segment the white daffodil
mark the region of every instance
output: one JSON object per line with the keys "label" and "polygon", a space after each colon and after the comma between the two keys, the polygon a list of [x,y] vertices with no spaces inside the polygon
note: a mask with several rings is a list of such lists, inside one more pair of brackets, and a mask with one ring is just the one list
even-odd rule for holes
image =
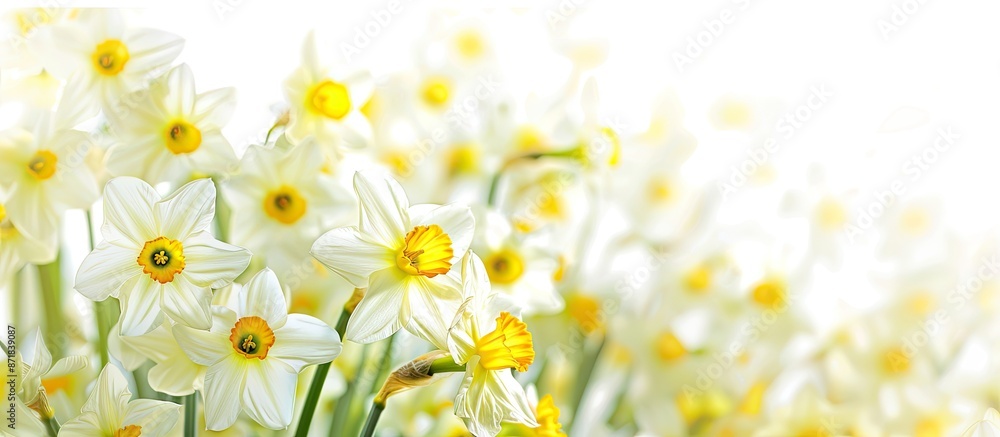
{"label": "white daffodil", "polygon": [[968,428],[962,435],[962,437],[1000,437],[1000,414],[995,408],[990,408],[985,414],[982,420],[978,421]]}
{"label": "white daffodil", "polygon": [[349,197],[333,178],[321,171],[325,161],[319,148],[312,140],[288,150],[250,146],[243,158],[240,172],[223,185],[223,197],[229,204],[233,212],[229,229],[232,241],[265,257],[267,265],[284,278],[291,268],[311,259],[306,254],[311,244],[324,230],[337,224],[338,217],[345,218],[349,209]]}
{"label": "white daffodil", "polygon": [[156,437],[168,434],[172,429],[180,417],[180,405],[174,403],[147,399],[130,400],[132,395],[128,388],[128,383],[118,368],[108,364],[102,371],[97,381],[95,389],[81,410],[81,414],[63,425],[59,432],[59,436],[74,437],[112,436],[119,437]]}
{"label": "white daffodil", "polygon": [[0,196],[0,283],[4,283],[27,263],[42,264],[51,262],[56,258],[57,241],[58,237],[56,233],[49,234],[38,240],[26,236],[7,218],[6,209]]}
{"label": "white daffodil", "polygon": [[33,357],[30,363],[21,362],[22,378],[18,387],[21,392],[21,400],[29,407],[37,411],[44,417],[52,417],[54,413],[49,403],[49,398],[55,394],[52,390],[59,384],[52,384],[51,381],[66,377],[87,367],[87,358],[83,356],[71,356],[60,359],[53,366],[51,354],[45,343],[40,330],[35,331]]}
{"label": "white daffodil", "polygon": [[108,151],[107,165],[110,172],[117,176],[136,176],[152,183],[188,178],[192,173],[218,174],[230,171],[236,162],[236,157],[230,144],[222,134],[221,129],[229,120],[235,107],[235,93],[233,88],[224,88],[196,94],[194,77],[186,63],[176,67],[150,85],[150,88],[136,93],[135,101],[141,103],[109,112],[108,117],[121,141]]}
{"label": "white daffodil", "polygon": [[405,326],[409,331],[441,347],[446,342],[447,326],[461,302],[458,274],[452,267],[466,253],[473,235],[475,219],[468,207],[451,204],[442,206],[427,204],[410,206],[406,195],[396,181],[389,177],[367,172],[355,174],[354,185],[360,204],[359,226],[337,228],[321,236],[312,246],[312,253],[318,260],[359,288],[367,288],[367,293],[352,314],[345,336],[355,342],[368,343],[384,339]]}
{"label": "white daffodil", "polygon": [[136,178],[120,177],[111,180],[105,188],[104,199],[105,222],[101,231],[104,239],[83,261],[76,279],[75,289],[91,300],[101,301],[111,296],[121,299],[121,335],[132,336],[145,334],[161,324],[164,312],[175,322],[206,330],[212,325],[211,309],[212,290],[230,283],[248,267],[251,255],[248,250],[218,241],[209,232],[215,210],[215,187],[209,179],[195,180],[164,199],[148,184]]}
{"label": "white daffodil", "polygon": [[202,389],[206,368],[190,360],[180,347],[172,333],[173,324],[165,320],[163,324],[146,334],[139,336],[120,336],[113,332],[109,339],[109,349],[115,357],[121,361],[126,370],[132,371],[151,359],[156,364],[148,370],[147,380],[150,387],[158,392],[174,396],[185,396]]}
{"label": "white daffodil", "polygon": [[341,342],[336,332],[323,322],[311,316],[299,314],[287,314],[287,306],[280,284],[272,271],[265,269],[256,274],[239,292],[236,312],[224,307],[214,306],[214,319],[210,332],[175,324],[173,331],[178,343],[192,361],[208,367],[204,388],[206,421],[209,430],[221,430],[232,426],[242,409],[260,424],[270,429],[285,429],[291,422],[298,374],[305,366],[329,362],[340,354]]}
{"label": "white daffodil", "polygon": [[87,90],[110,112],[118,111],[125,106],[136,104],[124,98],[127,93],[145,87],[151,79],[159,75],[181,52],[184,42],[177,36],[160,30],[127,28],[120,11],[109,9],[82,9],[76,20],[54,27],[46,34],[53,39],[43,57],[43,65],[57,77],[65,78],[77,72],[82,73]]}
{"label": "white daffodil", "polygon": [[455,400],[455,415],[464,419],[470,431],[477,436],[496,436],[501,428],[501,422],[515,422],[531,427],[539,427],[535,417],[535,411],[529,404],[525,391],[513,376],[511,368],[524,373],[535,357],[531,335],[526,326],[518,317],[516,309],[506,297],[492,292],[486,270],[478,256],[470,251],[463,261],[462,274],[465,300],[449,330],[448,347],[456,363],[467,365],[463,381]]}
{"label": "white daffodil", "polygon": [[344,145],[355,147],[367,146],[372,137],[372,128],[367,118],[362,113],[360,108],[368,102],[374,88],[372,79],[368,73],[343,74],[331,73],[319,63],[314,35],[310,33],[304,42],[302,54],[302,65],[285,81],[285,92],[291,104],[289,124],[286,133],[296,144],[310,136],[314,137],[322,146],[332,148],[335,153]]}

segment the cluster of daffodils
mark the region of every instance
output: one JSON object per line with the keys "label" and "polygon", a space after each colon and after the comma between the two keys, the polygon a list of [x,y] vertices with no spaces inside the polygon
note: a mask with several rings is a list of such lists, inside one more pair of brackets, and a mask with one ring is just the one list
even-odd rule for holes
{"label": "cluster of daffodils", "polygon": [[[703,179],[692,167],[714,157],[712,140],[754,142],[773,119],[767,103],[730,97],[711,109],[706,142],[687,130],[679,99],[668,91],[659,98],[646,125],[636,128],[602,111],[594,72],[608,55],[606,45],[553,31],[553,44],[570,66],[562,88],[528,96],[504,84],[498,47],[483,19],[441,20],[417,43],[414,62],[376,82],[371,75],[319,56],[314,35],[304,33],[300,65],[288,65],[285,83],[263,84],[285,92],[261,141],[237,143],[223,134],[238,102],[234,89],[199,90],[190,66],[175,63],[185,44],[177,35],[129,26],[119,10],[36,9],[6,12],[2,30],[11,42],[0,49],[0,109],[16,108],[22,119],[0,131],[0,284],[12,326],[10,434],[17,436],[316,435],[620,436],[625,435],[762,436],[1000,435],[997,347],[1000,303],[1000,241],[988,236],[974,251],[942,224],[940,200],[903,197],[872,225],[851,220],[860,203],[856,189],[828,182],[821,169],[764,162],[738,185]],[[810,182],[785,189],[781,177],[805,171]]]}

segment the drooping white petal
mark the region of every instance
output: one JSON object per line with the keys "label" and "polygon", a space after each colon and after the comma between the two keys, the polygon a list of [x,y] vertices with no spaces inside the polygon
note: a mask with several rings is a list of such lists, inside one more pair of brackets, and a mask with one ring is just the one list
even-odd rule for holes
{"label": "drooping white petal", "polygon": [[248,360],[244,357],[233,354],[229,354],[224,360],[208,368],[206,372],[204,395],[205,405],[204,409],[207,428],[213,431],[220,431],[231,427],[236,421],[241,410],[241,394],[243,393],[248,369]]}
{"label": "drooping white petal", "polygon": [[503,421],[522,423],[530,427],[538,427],[533,411],[528,404],[526,395],[523,389],[512,376],[509,370],[497,371],[487,371],[477,367],[478,363],[471,363],[455,401],[455,415],[464,419],[470,431],[477,436],[496,436],[499,432]]}
{"label": "drooping white petal", "polygon": [[360,210],[359,230],[363,235],[384,246],[393,248],[401,245],[409,226],[409,218],[407,214],[409,204],[405,194],[397,182],[387,175],[381,175],[372,171],[356,172],[354,179],[354,187],[359,200]]}
{"label": "drooping white petal", "polygon": [[421,204],[409,208],[409,215],[411,222],[411,226],[428,225],[439,225],[451,238],[454,257],[452,263],[457,263],[464,255],[471,243],[475,227],[475,219],[469,206],[455,204],[441,205],[435,205]]}
{"label": "drooping white petal", "polygon": [[239,293],[238,317],[257,316],[265,320],[272,330],[276,330],[285,325],[287,313],[287,306],[284,294],[276,276],[270,269],[265,268],[253,276],[249,282],[243,286]]}
{"label": "drooping white petal", "polygon": [[318,260],[358,288],[368,287],[369,277],[374,271],[386,268],[395,264],[394,254],[390,248],[364,240],[357,227],[344,227],[331,230],[319,237],[312,246],[311,253]]}
{"label": "drooping white petal", "polygon": [[144,275],[138,275],[125,282],[119,292],[122,313],[120,321],[120,334],[124,336],[134,336],[148,333],[161,323],[163,319],[160,303],[160,293],[161,285]]}
{"label": "drooping white petal", "polygon": [[35,341],[30,368],[24,374],[24,379],[33,379],[38,378],[50,371],[52,357],[44,341],[44,337],[39,327],[35,329],[34,335]]}
{"label": "drooping white petal", "polygon": [[440,275],[434,278],[415,277],[411,279],[411,291],[406,295],[411,317],[405,328],[410,332],[430,342],[440,349],[448,349],[448,329],[462,301],[458,282],[447,275]]}
{"label": "drooping white petal", "polygon": [[178,275],[174,280],[162,286],[160,300],[162,310],[175,322],[198,329],[209,329],[212,325],[211,303],[213,298],[210,290],[192,285],[183,277]]}
{"label": "drooping white petal", "polygon": [[181,406],[175,403],[146,399],[138,399],[129,403],[125,411],[122,426],[137,425],[141,427],[141,436],[158,437],[163,436],[170,432],[180,417]]}
{"label": "drooping white petal", "polygon": [[410,318],[409,308],[405,305],[409,284],[409,276],[394,266],[372,273],[369,287],[364,297],[353,312],[349,321],[345,335],[347,339],[359,343],[371,343],[388,337],[400,329]]}
{"label": "drooping white petal", "polygon": [[340,353],[342,348],[341,342],[336,332],[329,327],[326,323],[314,317],[301,314],[290,314],[284,326],[274,331],[276,341],[269,351],[268,358],[276,358],[280,359],[293,368],[297,372],[301,372],[302,368],[308,365],[329,362],[336,358]]}
{"label": "drooping white petal", "polygon": [[205,368],[192,361],[180,351],[181,356],[174,356],[163,361],[152,367],[148,373],[148,380],[150,387],[159,392],[174,396],[185,396],[194,392],[197,378],[204,376]]}
{"label": "drooping white petal", "polygon": [[227,308],[216,306],[213,310],[213,328],[209,331],[195,329],[181,325],[173,325],[172,332],[179,346],[192,361],[203,366],[212,366],[220,362],[226,357],[234,354],[229,341],[229,331],[235,324],[237,320],[236,314]]}
{"label": "drooping white petal", "polygon": [[456,316],[449,329],[447,342],[449,351],[452,355],[456,363],[463,364],[468,362],[476,353],[475,339],[471,336],[474,332],[475,321],[469,308],[474,300],[470,297],[465,300],[459,309]]}
{"label": "drooping white petal", "polygon": [[277,361],[266,359],[246,366],[247,371],[245,385],[242,391],[242,403],[249,416],[264,427],[276,430],[284,429],[291,423],[294,404],[294,397],[297,379],[297,375]]}
{"label": "drooping white petal", "polygon": [[46,376],[50,378],[54,378],[68,375],[74,373],[87,367],[89,361],[87,357],[83,356],[70,356],[59,360],[49,370]]}
{"label": "drooping white petal", "polygon": [[248,250],[216,240],[212,235],[206,232],[200,232],[191,236],[184,241],[185,270],[181,274],[185,276],[192,284],[203,287],[220,288],[230,283],[246,269],[251,259],[251,254]]}
{"label": "drooping white petal", "polygon": [[92,252],[85,257],[77,273],[74,288],[89,299],[96,301],[102,301],[118,291],[124,283],[137,276],[142,274],[142,268],[136,261],[139,252],[139,248],[125,248],[102,240]]}
{"label": "drooping white petal", "polygon": [[134,246],[141,249],[144,243],[160,236],[158,233],[159,225],[153,214],[153,204],[160,200],[159,194],[148,184],[140,179],[129,177],[118,177],[110,180],[107,184],[104,191],[104,212],[105,222],[102,228],[102,236],[113,243],[124,237]]}
{"label": "drooping white petal", "polygon": [[190,182],[177,190],[172,194],[154,205],[154,211],[160,222],[160,234],[169,238],[182,240],[193,234],[208,230],[211,225],[215,211],[216,190],[211,180],[206,178]]}

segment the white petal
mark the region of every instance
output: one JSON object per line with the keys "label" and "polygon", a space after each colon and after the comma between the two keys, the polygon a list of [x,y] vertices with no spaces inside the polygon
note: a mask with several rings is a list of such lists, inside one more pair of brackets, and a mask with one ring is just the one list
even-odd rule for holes
{"label": "white petal", "polygon": [[437,224],[448,234],[452,241],[452,248],[454,253],[453,264],[459,261],[468,249],[474,234],[475,224],[475,219],[469,207],[463,205],[451,204],[438,206],[434,205],[423,204],[413,206],[408,210],[412,226]]}
{"label": "white petal", "polygon": [[446,275],[440,275],[432,279],[421,277],[414,278],[413,285],[407,295],[411,319],[405,328],[410,332],[432,343],[439,349],[448,349],[448,330],[462,302],[458,282]]}
{"label": "white petal", "polygon": [[74,373],[87,367],[89,361],[87,357],[81,356],[71,356],[58,360],[47,373],[47,378],[54,378],[68,375]]}
{"label": "white petal", "polygon": [[315,258],[358,288],[368,287],[369,277],[373,272],[395,264],[394,256],[392,250],[384,246],[365,241],[356,227],[344,227],[331,230],[318,238],[313,245],[310,251]]}
{"label": "white petal", "polygon": [[169,114],[173,116],[187,116],[193,114],[195,105],[195,99],[196,95],[194,78],[190,67],[186,64],[182,64],[173,68],[166,74],[165,81],[166,89],[163,97],[165,106]]}
{"label": "white petal", "polygon": [[465,419],[470,431],[475,435],[486,436],[493,436],[499,433],[502,421],[510,421],[524,424],[530,427],[537,427],[533,411],[528,404],[526,395],[523,389],[512,376],[509,370],[495,371],[484,371],[478,369],[468,371],[455,401],[455,415]]}
{"label": "white petal", "polygon": [[[99,415],[95,412],[84,412],[75,418],[62,425],[58,434],[59,437],[97,437],[105,435],[105,431],[102,427]],[[42,431],[36,434],[22,434],[33,437],[44,436],[48,433],[47,428],[42,428]],[[35,416],[32,410],[26,408],[23,413],[27,413],[31,419],[41,424]],[[18,410],[18,429],[21,429],[23,424],[21,418],[26,417]]]}
{"label": "white petal", "polygon": [[127,336],[143,335],[156,328],[163,321],[163,313],[160,306],[160,293],[161,285],[144,275],[138,275],[127,281],[122,287],[119,293],[119,297],[121,306],[120,335]]}
{"label": "white petal", "polygon": [[150,387],[159,392],[174,396],[185,396],[194,392],[197,378],[204,376],[205,367],[199,365],[195,363],[182,353],[180,357],[172,357],[152,367],[148,373],[148,380]]}
{"label": "white petal", "polygon": [[451,353],[456,363],[463,364],[468,362],[476,352],[475,340],[472,336],[475,321],[469,308],[472,303],[472,298],[468,298],[459,309],[456,316],[449,329],[447,342],[448,346],[447,350]]}
{"label": "white petal", "polygon": [[102,301],[118,291],[124,283],[137,276],[142,274],[142,268],[136,261],[139,252],[139,248],[125,248],[112,244],[107,241],[102,241],[92,252],[85,257],[77,273],[74,288],[89,299],[96,301]]}
{"label": "white petal", "polygon": [[209,126],[222,127],[230,120],[236,105],[235,92],[235,88],[229,87],[206,92],[198,95],[195,104],[194,115],[195,113],[194,122],[197,124],[204,124]]}
{"label": "white petal", "polygon": [[206,232],[202,232],[193,235],[184,241],[185,270],[181,274],[194,285],[213,288],[220,288],[230,283],[246,269],[251,259],[251,254],[248,250],[216,240],[212,235]]}
{"label": "white petal", "polygon": [[267,359],[247,366],[247,374],[244,388],[242,392],[242,401],[246,411],[251,418],[266,428],[277,430],[285,429],[291,423],[294,404],[294,397],[297,381],[297,375],[277,361]]}
{"label": "white petal", "polygon": [[118,177],[110,180],[107,184],[104,191],[104,212],[105,222],[102,228],[102,235],[107,239],[114,242],[124,238],[133,243],[134,247],[141,247],[148,241],[160,236],[158,232],[159,226],[153,214],[153,204],[161,199],[152,187],[142,180],[130,177]]}
{"label": "white petal", "polygon": [[211,367],[206,371],[204,395],[205,404],[204,411],[207,429],[214,431],[220,431],[231,427],[236,421],[241,410],[240,396],[243,393],[248,369],[248,360],[244,357],[229,353],[226,359]]}
{"label": "white petal", "polygon": [[122,425],[137,425],[141,427],[142,437],[158,437],[168,434],[177,423],[180,416],[181,406],[175,403],[145,399],[138,399],[129,403],[126,409]]}
{"label": "white petal", "polygon": [[31,238],[40,239],[47,235],[58,232],[61,213],[57,210],[48,197],[43,186],[37,183],[23,183],[18,185],[16,190],[6,201],[6,213],[11,222],[23,233]]}
{"label": "white petal", "polygon": [[359,228],[361,233],[373,241],[388,247],[396,247],[401,245],[409,226],[409,219],[407,215],[408,201],[404,192],[397,182],[387,175],[380,175],[372,171],[356,172],[354,179],[354,187],[359,200],[360,212]]}
{"label": "white petal", "polygon": [[131,396],[126,380],[119,369],[112,364],[108,364],[102,369],[93,391],[81,410],[97,412],[101,416],[102,422],[106,421],[116,424],[121,423],[125,408]]}
{"label": "white petal", "polygon": [[275,330],[281,328],[286,323],[287,309],[285,297],[276,275],[270,269],[265,268],[253,276],[249,282],[243,286],[239,293],[238,317],[257,316],[265,320],[270,327]]}
{"label": "white petal", "polygon": [[184,40],[176,35],[158,30],[146,29],[128,29],[123,36],[123,41],[127,46],[130,53],[130,60],[126,65],[126,71],[130,74],[143,74],[161,66],[167,65],[179,55],[184,45]]}
{"label": "white petal", "polygon": [[202,366],[213,366],[229,355],[234,355],[228,338],[230,329],[234,326],[237,320],[235,313],[224,307],[215,306],[213,310],[213,328],[209,331],[196,329],[181,325],[173,325],[172,332],[179,346],[192,361]]}
{"label": "white petal", "polygon": [[308,365],[325,363],[333,360],[340,354],[342,347],[341,342],[336,332],[324,322],[314,317],[301,314],[291,314],[283,327],[275,331],[275,342],[268,354],[268,358],[274,357],[280,359],[290,366],[297,372],[301,372],[302,368]]}
{"label": "white petal", "polygon": [[209,329],[212,325],[212,316],[211,311],[212,295],[211,290],[191,284],[185,279],[178,276],[172,281],[162,286],[160,300],[162,310],[175,322],[197,329]]}
{"label": "white petal", "polygon": [[154,206],[155,214],[159,218],[161,235],[174,239],[182,240],[193,234],[208,230],[211,225],[215,211],[216,191],[211,179],[198,179],[187,184],[180,188],[168,197],[159,202]]}
{"label": "white petal", "polygon": [[409,308],[405,306],[406,297],[409,286],[409,276],[394,266],[373,273],[370,278],[370,285],[364,297],[353,312],[349,321],[345,335],[347,339],[359,343],[371,343],[388,337],[400,329],[410,318]]}

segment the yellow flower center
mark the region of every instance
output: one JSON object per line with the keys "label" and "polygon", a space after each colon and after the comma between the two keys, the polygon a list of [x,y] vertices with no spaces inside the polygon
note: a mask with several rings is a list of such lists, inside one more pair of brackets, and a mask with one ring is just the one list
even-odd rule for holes
{"label": "yellow flower center", "polygon": [[753,300],[762,306],[768,307],[772,307],[784,301],[786,297],[786,291],[783,284],[775,280],[765,280],[756,286],[753,291],[752,296]]}
{"label": "yellow flower center", "polygon": [[182,243],[176,240],[172,240],[162,236],[146,242],[137,259],[138,264],[143,267],[143,273],[149,274],[152,279],[163,284],[171,282],[176,274],[181,273],[185,267],[185,260]]}
{"label": "yellow flower center", "polygon": [[275,337],[273,332],[265,320],[256,316],[247,316],[239,319],[231,330],[229,339],[235,351],[248,359],[256,358],[262,360],[266,358],[268,350],[275,344]]}
{"label": "yellow flower center", "polygon": [[536,437],[565,437],[566,435],[562,430],[562,426],[559,422],[560,411],[555,405],[552,395],[547,394],[540,399],[536,408],[536,420],[540,426],[534,429]]}
{"label": "yellow flower center", "polygon": [[510,368],[516,369],[520,372],[524,372],[532,364],[535,354],[533,348],[532,337],[526,326],[522,321],[506,312],[502,312],[496,320],[497,327],[491,332],[476,341],[476,352],[480,357],[479,365],[488,370],[500,370]]}
{"label": "yellow flower center", "polygon": [[919,420],[916,425],[914,435],[916,437],[942,437],[946,435],[947,424],[945,419],[938,417],[928,417]]}
{"label": "yellow flower center", "polygon": [[505,249],[489,255],[484,262],[491,283],[502,284],[510,284],[518,280],[522,275],[524,271],[524,262],[517,252]]}
{"label": "yellow flower center", "polygon": [[763,382],[757,382],[751,386],[744,398],[739,408],[739,411],[744,414],[751,415],[756,415],[761,411],[762,407],[763,396],[767,387]]}
{"label": "yellow flower center", "polygon": [[113,437],[137,437],[141,436],[141,426],[137,425],[129,425],[114,431]]}
{"label": "yellow flower center", "polygon": [[3,204],[0,204],[0,222],[2,222],[6,217],[6,210]]}
{"label": "yellow flower center", "polygon": [[601,305],[596,299],[579,293],[575,293],[568,297],[566,304],[566,310],[570,317],[576,321],[585,334],[590,334],[599,330],[603,329],[604,325],[601,315]]}
{"label": "yellow flower center", "polygon": [[682,358],[687,354],[687,350],[678,338],[672,332],[665,332],[659,336],[656,342],[656,351],[659,358],[665,362],[670,363]]}
{"label": "yellow flower center", "polygon": [[722,129],[740,129],[749,126],[751,119],[751,110],[746,104],[738,101],[731,101],[724,104],[720,110],[719,115],[719,121]]}
{"label": "yellow flower center", "polygon": [[439,107],[447,103],[450,96],[450,83],[447,78],[439,77],[430,77],[424,84],[422,94],[423,99],[427,104],[435,107]]}
{"label": "yellow flower center", "polygon": [[810,425],[799,430],[795,435],[795,437],[831,437],[832,435],[825,426],[819,425]]}
{"label": "yellow flower center", "polygon": [[475,174],[479,166],[479,150],[475,144],[465,144],[456,147],[451,151],[448,157],[448,162],[449,174],[453,176],[465,174]]}
{"label": "yellow flower center", "polygon": [[698,294],[706,292],[712,284],[712,269],[707,265],[703,263],[697,265],[686,273],[683,278],[683,282],[688,291]]}
{"label": "yellow flower center", "polygon": [[305,214],[307,206],[307,201],[296,188],[287,185],[283,185],[278,188],[267,193],[263,202],[263,208],[267,215],[276,220],[284,224],[292,224],[296,222]]}
{"label": "yellow flower center", "polygon": [[537,150],[543,148],[544,144],[544,135],[537,128],[530,126],[522,126],[517,129],[514,139],[514,142],[517,149],[522,151]]}
{"label": "yellow flower center", "polygon": [[828,198],[821,201],[817,207],[816,214],[816,218],[821,228],[827,230],[836,230],[842,227],[847,222],[847,214],[843,207],[838,202],[831,198]]}
{"label": "yellow flower center", "polygon": [[183,120],[176,120],[168,125],[163,134],[164,140],[167,148],[174,154],[179,154],[190,153],[198,149],[202,142],[202,138],[200,130],[192,124]]}
{"label": "yellow flower center", "polygon": [[674,191],[671,182],[663,177],[658,177],[653,179],[649,182],[648,191],[649,198],[655,203],[665,203],[672,199]]}
{"label": "yellow flower center", "polygon": [[461,32],[456,35],[455,43],[459,54],[468,59],[472,59],[478,57],[484,52],[485,46],[483,39],[477,31],[470,29],[468,29]]}
{"label": "yellow flower center", "polygon": [[910,368],[911,364],[910,359],[905,352],[900,348],[894,348],[885,352],[882,358],[882,368],[887,374],[894,375],[898,375],[906,373]]}
{"label": "yellow flower center", "polygon": [[120,41],[116,39],[109,39],[97,45],[96,49],[92,55],[92,59],[95,69],[100,73],[104,75],[111,76],[117,75],[124,67],[130,58],[129,52],[126,46]]}
{"label": "yellow flower center", "polygon": [[335,120],[339,120],[348,114],[352,106],[347,87],[344,85],[330,80],[326,80],[313,86],[307,96],[306,107],[313,112]]}
{"label": "yellow flower center", "polygon": [[454,255],[450,238],[437,224],[428,226],[417,226],[406,234],[403,246],[397,256],[397,266],[403,271],[411,275],[420,275],[430,278],[447,273],[452,265],[451,261]]}
{"label": "yellow flower center", "polygon": [[49,150],[38,150],[31,158],[28,162],[27,167],[28,172],[38,180],[45,180],[53,176],[57,168],[57,156]]}

